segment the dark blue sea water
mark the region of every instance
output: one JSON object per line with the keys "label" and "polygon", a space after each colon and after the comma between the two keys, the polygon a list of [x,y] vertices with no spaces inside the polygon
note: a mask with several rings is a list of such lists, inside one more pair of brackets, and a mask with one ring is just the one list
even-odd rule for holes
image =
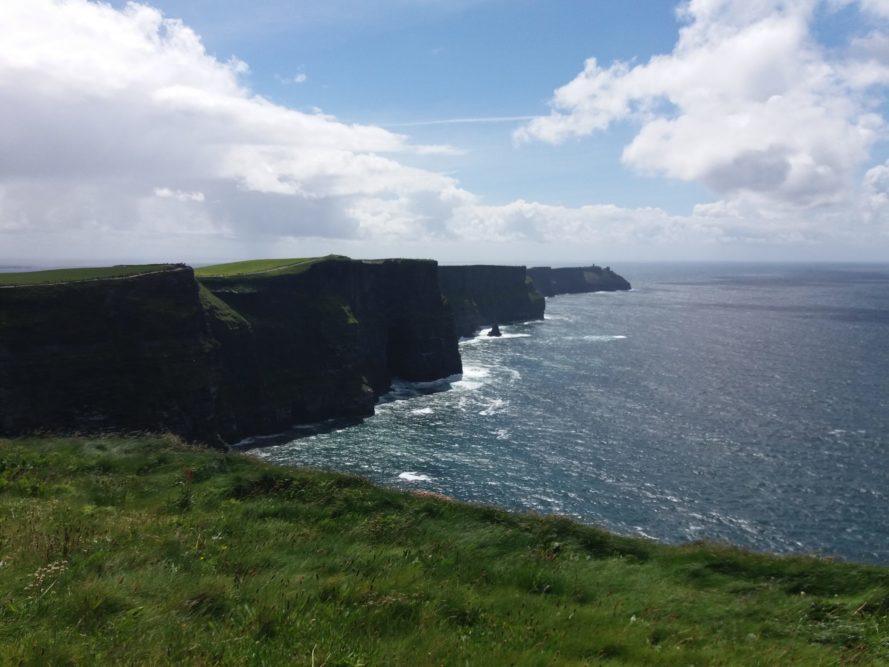
{"label": "dark blue sea water", "polygon": [[315,434],[253,451],[265,460],[353,472],[396,487],[433,490],[460,499],[516,509],[567,515],[621,532],[675,543],[705,538],[766,551],[813,553],[858,561],[889,562],[889,266],[644,265],[617,267],[635,286],[631,293],[560,296],[548,300],[546,321],[505,327],[503,339],[478,338],[461,343],[465,372],[461,379],[428,387],[401,385],[378,406],[377,415],[357,426]]}

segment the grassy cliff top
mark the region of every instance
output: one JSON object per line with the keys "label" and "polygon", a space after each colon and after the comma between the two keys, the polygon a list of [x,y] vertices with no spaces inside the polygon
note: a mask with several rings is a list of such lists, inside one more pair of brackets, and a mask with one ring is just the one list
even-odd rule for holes
{"label": "grassy cliff top", "polygon": [[243,455],[191,449],[168,437],[0,440],[0,664],[439,665],[782,665],[889,664],[889,569],[797,557],[781,558],[706,544],[673,547],[617,536],[561,518],[543,518],[382,489],[355,477],[270,466]]}
{"label": "grassy cliff top", "polygon": [[249,260],[219,264],[201,267],[195,270],[195,275],[199,278],[224,278],[258,276],[267,274],[272,275],[299,274],[315,264],[336,259],[343,260],[348,258],[343,256],[331,255],[322,257],[307,258],[263,259]]}
{"label": "grassy cliff top", "polygon": [[177,269],[183,266],[176,264],[152,264],[148,265],[120,265],[107,267],[71,268],[24,272],[0,273],[0,286],[22,286],[48,284],[53,284],[125,278]]}

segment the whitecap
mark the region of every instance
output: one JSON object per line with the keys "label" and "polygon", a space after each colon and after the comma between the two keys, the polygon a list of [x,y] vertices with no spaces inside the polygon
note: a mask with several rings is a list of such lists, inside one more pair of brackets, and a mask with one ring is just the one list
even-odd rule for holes
{"label": "whitecap", "polygon": [[499,339],[502,340],[507,339],[524,338],[528,338],[532,335],[528,333],[520,333],[502,332],[500,337],[495,337],[497,336],[491,337],[485,334],[485,338],[489,340],[495,340]]}
{"label": "whitecap", "polygon": [[429,407],[420,408],[411,410],[411,414],[416,415],[429,415],[434,413],[433,408]]}
{"label": "whitecap", "polygon": [[502,399],[497,398],[491,401],[488,405],[488,407],[478,413],[483,416],[490,416],[494,414],[503,410],[508,404]]}
{"label": "whitecap", "polygon": [[459,342],[460,345],[474,345],[494,341],[521,338],[528,338],[532,335],[528,333],[519,333],[504,331],[502,326],[501,329],[501,336],[488,336],[488,329],[482,330],[476,337],[467,339],[461,339]]}
{"label": "whitecap", "polygon": [[628,337],[625,335],[588,335],[580,337],[586,341],[601,341],[603,342],[617,340],[622,340]]}
{"label": "whitecap", "polygon": [[490,368],[481,366],[464,366],[461,379],[454,383],[455,387],[460,389],[471,390],[477,389],[485,384],[491,373]]}
{"label": "whitecap", "polygon": [[410,471],[406,471],[399,474],[397,478],[410,482],[417,482],[421,481],[428,482],[433,480],[429,476],[422,474]]}

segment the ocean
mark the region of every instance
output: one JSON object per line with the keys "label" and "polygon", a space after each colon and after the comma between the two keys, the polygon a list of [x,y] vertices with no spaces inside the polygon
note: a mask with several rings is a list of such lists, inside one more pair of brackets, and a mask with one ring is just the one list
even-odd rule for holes
{"label": "ocean", "polygon": [[813,554],[861,562],[889,562],[889,265],[816,265],[664,264],[614,267],[634,284],[633,292],[562,295],[547,300],[545,321],[503,326],[503,338],[478,337],[461,342],[464,375],[428,385],[399,383],[378,403],[376,415],[357,425],[332,424],[253,441],[253,455],[275,463],[351,472],[396,488],[434,491],[462,500],[522,511],[564,515],[621,533],[675,543],[706,539],[768,552]]}

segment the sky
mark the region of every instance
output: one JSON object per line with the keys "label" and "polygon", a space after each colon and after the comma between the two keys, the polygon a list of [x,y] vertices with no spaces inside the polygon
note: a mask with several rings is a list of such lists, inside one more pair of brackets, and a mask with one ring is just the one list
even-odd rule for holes
{"label": "sky", "polygon": [[145,3],[80,0],[0,0],[0,263],[207,262],[338,253],[356,257],[429,257],[444,262],[618,264],[631,261],[888,261],[889,245],[889,0],[374,0],[255,0],[155,0]]}

